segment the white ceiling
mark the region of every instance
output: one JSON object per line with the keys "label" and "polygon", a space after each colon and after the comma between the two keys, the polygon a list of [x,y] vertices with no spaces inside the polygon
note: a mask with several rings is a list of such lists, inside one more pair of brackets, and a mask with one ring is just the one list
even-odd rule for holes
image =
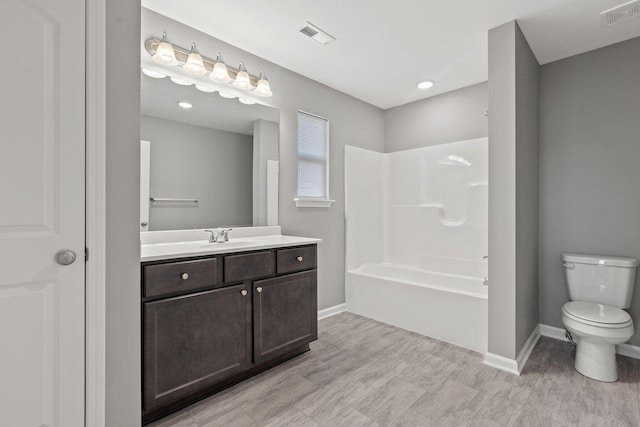
{"label": "white ceiling", "polygon": [[[277,64],[384,109],[487,80],[487,31],[506,22],[517,19],[539,62],[543,64],[614,43],[640,36],[640,17],[633,18],[608,28],[601,28],[600,12],[626,2],[628,0],[395,0],[279,0],[275,1],[255,0],[142,0],[143,6],[176,20]],[[338,39],[325,47],[298,32],[307,20]],[[435,80],[437,85],[426,91],[416,89],[416,83],[425,79]]]}

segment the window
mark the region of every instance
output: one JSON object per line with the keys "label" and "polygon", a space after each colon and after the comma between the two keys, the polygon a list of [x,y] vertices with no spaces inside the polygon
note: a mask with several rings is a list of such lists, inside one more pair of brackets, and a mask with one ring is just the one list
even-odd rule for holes
{"label": "window", "polygon": [[328,175],[329,167],[329,123],[327,119],[303,112],[298,112],[298,176],[296,206],[301,207],[329,207],[333,201],[329,199],[328,190],[329,179]]}

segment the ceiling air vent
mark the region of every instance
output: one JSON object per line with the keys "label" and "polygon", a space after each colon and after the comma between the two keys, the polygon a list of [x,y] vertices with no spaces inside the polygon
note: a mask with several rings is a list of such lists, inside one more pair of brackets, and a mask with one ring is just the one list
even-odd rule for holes
{"label": "ceiling air vent", "polygon": [[307,21],[305,26],[298,30],[303,34],[312,39],[324,45],[328,44],[328,43],[336,40],[334,37]]}
{"label": "ceiling air vent", "polygon": [[612,25],[616,24],[634,17],[640,16],[640,0],[634,0],[611,9],[601,12],[601,19],[603,27],[608,27]]}

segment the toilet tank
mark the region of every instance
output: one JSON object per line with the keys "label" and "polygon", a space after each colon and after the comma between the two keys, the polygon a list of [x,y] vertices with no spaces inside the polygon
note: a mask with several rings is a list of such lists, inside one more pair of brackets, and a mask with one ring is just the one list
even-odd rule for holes
{"label": "toilet tank", "polygon": [[638,264],[638,260],[633,258],[592,255],[585,254],[565,253],[563,257],[563,266],[571,300],[598,303],[625,309],[630,307],[635,284],[635,277]]}

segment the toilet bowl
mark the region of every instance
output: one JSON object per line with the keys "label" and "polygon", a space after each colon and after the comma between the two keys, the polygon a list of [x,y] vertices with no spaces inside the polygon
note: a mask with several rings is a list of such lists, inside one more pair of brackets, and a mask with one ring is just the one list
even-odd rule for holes
{"label": "toilet bowl", "polygon": [[616,346],[629,340],[634,333],[634,328],[630,315],[624,310],[630,307],[634,290],[636,273],[639,263],[637,259],[625,257],[569,253],[564,253],[562,257],[565,277],[571,301],[564,305],[562,311],[563,323],[576,345],[575,368],[585,376],[601,381],[612,382],[617,380]]}
{"label": "toilet bowl", "polygon": [[571,301],[564,305],[562,311],[562,320],[565,327],[570,333],[576,345],[576,352],[574,366],[582,375],[604,382],[612,382],[618,380],[616,357],[616,345],[628,341],[634,333],[634,329],[631,317],[627,312],[619,308],[597,303],[578,301]]}

